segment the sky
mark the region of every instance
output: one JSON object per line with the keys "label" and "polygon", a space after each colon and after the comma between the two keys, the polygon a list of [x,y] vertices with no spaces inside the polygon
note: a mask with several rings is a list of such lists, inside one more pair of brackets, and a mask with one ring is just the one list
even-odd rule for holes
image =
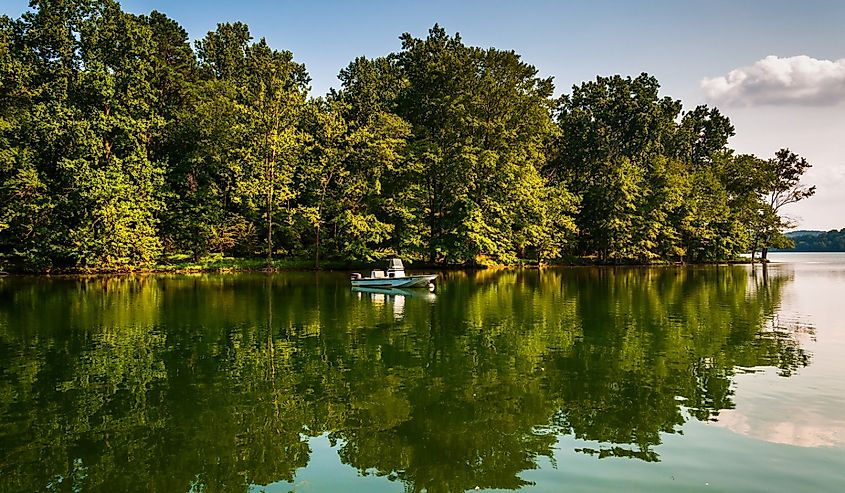
{"label": "sky", "polygon": [[[816,195],[784,210],[804,229],[839,229],[845,227],[845,2],[837,0],[770,1],[620,1],[594,0],[589,2],[530,0],[504,2],[496,0],[359,1],[280,0],[123,0],[123,9],[140,14],[158,10],[179,22],[195,41],[222,22],[245,21],[256,39],[264,37],[273,48],[292,51],[296,60],[305,64],[312,79],[312,95],[322,95],[339,84],[336,74],[357,56],[377,57],[401,49],[398,37],[406,31],[420,38],[437,22],[450,33],[459,32],[467,45],[514,50],[546,76],[554,76],[558,94],[570,92],[572,85],[603,75],[637,75],[645,71],[660,80],[662,93],[681,100],[687,110],[703,103],[718,107],[737,127],[730,146],[740,153],[750,153],[767,158],[785,146],[814,165],[805,175],[805,183],[817,185]],[[0,13],[16,18],[27,8],[28,0],[0,0]]]}

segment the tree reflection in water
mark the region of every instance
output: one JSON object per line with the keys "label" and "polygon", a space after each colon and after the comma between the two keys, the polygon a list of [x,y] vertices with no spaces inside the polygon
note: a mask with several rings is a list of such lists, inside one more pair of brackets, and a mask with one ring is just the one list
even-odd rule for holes
{"label": "tree reflection in water", "polygon": [[788,275],[750,277],[746,267],[703,267],[695,268],[583,268],[552,270],[447,272],[436,295],[352,292],[341,274],[216,275],[43,280],[5,277],[0,285],[0,491],[71,490],[102,491],[223,491],[295,479],[297,470],[310,462],[309,437],[327,434],[343,462],[359,471],[403,482],[409,491],[449,491],[482,488],[516,489],[526,484],[519,474],[538,467],[539,457],[553,458],[558,434],[568,434],[594,443],[576,451],[600,458],[612,456],[658,461],[662,434],[679,432],[687,419],[711,420],[733,406],[731,384],[735,373],[774,365],[786,377],[810,362],[792,334],[776,326],[776,311]]}

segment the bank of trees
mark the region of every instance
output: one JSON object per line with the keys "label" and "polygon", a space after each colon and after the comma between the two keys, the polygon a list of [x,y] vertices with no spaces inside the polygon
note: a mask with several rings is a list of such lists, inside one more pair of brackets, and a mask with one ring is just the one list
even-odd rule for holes
{"label": "bank of trees", "polygon": [[832,230],[825,232],[816,232],[801,234],[797,233],[793,233],[789,235],[794,244],[793,251],[820,252],[845,252],[845,228],[838,230]]}
{"label": "bank of trees", "polygon": [[370,260],[394,253],[408,259],[454,264],[580,255],[606,261],[715,261],[783,242],[780,206],[813,194],[799,183],[808,163],[785,149],[769,160],[734,153],[726,146],[735,129],[718,109],[702,106],[684,112],[681,102],[659,94],[659,82],[649,75],[598,77],[555,99],[553,83],[512,51],[468,46],[436,25],[423,40],[405,33],[398,51],[379,58],[357,58],[340,72],[341,87],[321,97],[310,96],[307,69],[289,52],[273,48],[240,23],[221,24],[192,46],[184,29],[164,14],[137,15],[125,12],[112,0],[38,2],[18,19],[0,18],[0,254],[28,268],[112,269],[153,264],[169,254],[258,256],[345,260]]}

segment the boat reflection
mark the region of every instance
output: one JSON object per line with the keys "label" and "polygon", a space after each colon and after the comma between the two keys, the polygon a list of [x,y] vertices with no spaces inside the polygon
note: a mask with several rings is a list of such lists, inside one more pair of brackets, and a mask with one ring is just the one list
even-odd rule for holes
{"label": "boat reflection", "polygon": [[433,303],[437,297],[432,290],[424,289],[381,288],[358,287],[353,287],[352,291],[357,294],[358,300],[369,299],[374,305],[379,306],[391,305],[393,309],[394,318],[402,318],[404,313],[406,298],[421,299]]}
{"label": "boat reflection", "polygon": [[374,300],[381,300],[382,302],[388,299],[394,300],[398,297],[404,298],[408,297],[412,298],[425,299],[433,302],[436,298],[435,293],[431,290],[392,288],[379,288],[357,287],[353,287],[352,291],[358,294],[359,299],[367,296]]}

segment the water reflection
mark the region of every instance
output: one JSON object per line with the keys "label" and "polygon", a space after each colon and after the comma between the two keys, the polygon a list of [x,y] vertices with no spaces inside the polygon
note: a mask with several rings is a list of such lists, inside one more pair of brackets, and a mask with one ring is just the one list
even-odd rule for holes
{"label": "water reflection", "polygon": [[[812,348],[814,364],[786,382],[777,376],[793,376],[791,372],[780,369],[776,371],[763,371],[758,367],[754,375],[740,375],[735,380],[735,408],[721,412],[717,424],[739,435],[765,442],[807,448],[845,447],[845,416],[842,412],[845,393],[845,382],[841,357],[845,348],[845,329],[838,306],[842,300],[845,258],[841,253],[780,253],[773,256],[774,263],[766,269],[769,273],[792,274],[799,269],[801,276],[797,282],[792,282],[781,303],[782,307],[761,331],[765,336],[797,341],[803,348]],[[758,266],[754,275],[761,277],[765,272]]]}
{"label": "water reflection", "polygon": [[725,411],[719,416],[718,425],[739,434],[767,442],[804,447],[831,447],[845,445],[845,422],[842,418],[809,410],[776,404],[772,407],[751,403],[743,413],[734,409]]}
{"label": "water reflection", "polygon": [[432,289],[375,288],[365,287],[352,287],[352,292],[357,294],[358,300],[367,300],[376,306],[391,306],[395,319],[399,319],[403,317],[406,298],[413,298],[416,300],[422,300],[431,303],[435,302],[436,296]]}
{"label": "water reflection", "polygon": [[785,377],[810,364],[810,357],[790,331],[777,330],[777,307],[792,274],[783,270],[753,277],[745,267],[680,269],[584,269],[446,273],[437,293],[350,290],[345,275],[311,274],[64,279],[56,280],[5,278],[0,286],[0,491],[67,489],[84,491],[216,491],[291,480],[311,460],[310,437],[327,434],[342,463],[361,472],[403,482],[409,491],[449,491],[482,488],[516,489],[527,484],[520,473],[537,467],[542,456],[554,460],[558,434],[569,434],[595,444],[572,452],[602,457],[619,456],[659,462],[662,435],[679,432],[688,420],[714,421],[735,406],[732,384],[739,374],[760,367],[775,367]]}

